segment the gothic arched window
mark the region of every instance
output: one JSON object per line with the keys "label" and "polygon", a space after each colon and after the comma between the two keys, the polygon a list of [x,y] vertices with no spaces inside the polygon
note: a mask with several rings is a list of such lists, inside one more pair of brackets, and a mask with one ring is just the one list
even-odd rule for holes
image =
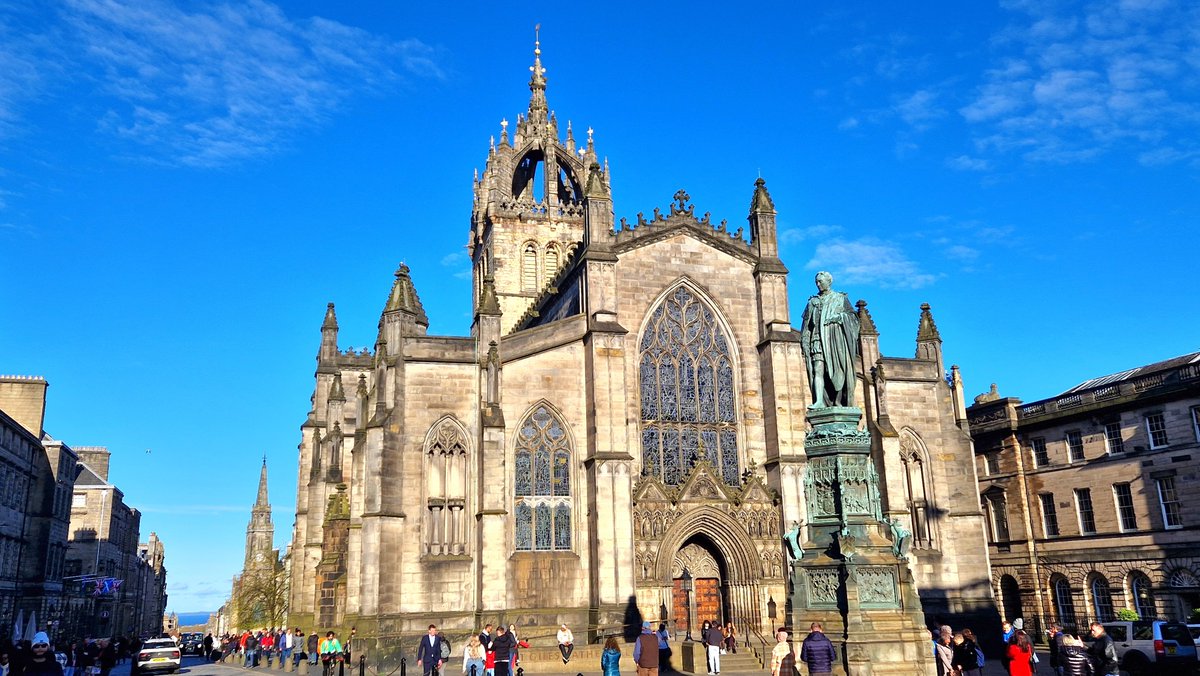
{"label": "gothic arched window", "polygon": [[570,473],[572,450],[565,426],[547,406],[539,405],[523,422],[518,433],[515,457],[515,480],[514,485],[516,526],[515,549],[520,550],[570,550],[572,537],[571,486]]}
{"label": "gothic arched window", "polygon": [[660,477],[667,484],[678,485],[694,463],[704,458],[712,463],[728,485],[737,485],[740,479],[735,416],[734,367],[729,342],[713,311],[687,287],[681,286],[666,297],[652,312],[640,342],[639,376],[642,426],[643,474]]}
{"label": "gothic arched window", "polygon": [[912,525],[913,547],[934,548],[934,526],[932,516],[934,512],[927,496],[927,453],[924,444],[913,430],[905,429],[901,432],[900,443],[901,462],[904,469],[904,484],[906,501]]}
{"label": "gothic arched window", "polygon": [[466,495],[467,453],[465,436],[460,426],[449,418],[445,418],[434,426],[427,438],[425,450],[425,470],[427,499],[425,545],[428,554],[462,554],[467,547],[466,523],[464,517]]}
{"label": "gothic arched window", "polygon": [[522,290],[526,292],[534,292],[538,290],[538,250],[536,244],[529,242],[524,247],[521,259],[521,270]]}

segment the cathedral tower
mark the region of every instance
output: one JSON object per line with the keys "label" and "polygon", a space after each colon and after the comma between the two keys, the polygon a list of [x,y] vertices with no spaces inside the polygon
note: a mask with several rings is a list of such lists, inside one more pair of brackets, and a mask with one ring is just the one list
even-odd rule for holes
{"label": "cathedral tower", "polygon": [[527,112],[518,116],[510,139],[509,120],[502,120],[499,144],[493,137],[483,175],[476,178],[469,248],[474,270],[474,298],[477,305],[485,276],[492,276],[503,317],[502,332],[510,332],[527,309],[546,289],[551,290],[584,238],[584,190],[589,166],[598,163],[590,127],[585,145],[577,146],[571,124],[568,120],[565,139],[560,139],[558,120],[548,106],[546,95],[546,69],[542,66],[540,42],[536,41],[529,85],[531,96]]}
{"label": "cathedral tower", "polygon": [[252,509],[251,518],[247,526],[244,571],[273,565],[275,559],[273,546],[274,530],[271,515],[271,508],[268,497],[266,458],[264,454],[256,501]]}

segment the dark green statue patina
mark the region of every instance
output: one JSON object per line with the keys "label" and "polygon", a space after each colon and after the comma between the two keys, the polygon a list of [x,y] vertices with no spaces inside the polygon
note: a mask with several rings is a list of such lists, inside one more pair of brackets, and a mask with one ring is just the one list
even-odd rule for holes
{"label": "dark green statue patina", "polygon": [[815,281],[819,292],[808,300],[802,319],[801,344],[805,354],[812,399],[811,409],[854,406],[855,368],[858,359],[860,327],[858,317],[846,294],[831,289],[832,275],[824,270],[816,274]]}

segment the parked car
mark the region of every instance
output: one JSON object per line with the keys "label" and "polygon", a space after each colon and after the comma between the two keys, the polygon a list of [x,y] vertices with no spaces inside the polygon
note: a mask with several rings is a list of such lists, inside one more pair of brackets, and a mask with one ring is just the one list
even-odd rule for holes
{"label": "parked car", "polygon": [[181,667],[181,650],[174,640],[168,637],[147,639],[143,644],[138,652],[134,666],[136,673],[143,673],[153,671],[165,671],[172,674]]}
{"label": "parked car", "polygon": [[1155,676],[1173,673],[1193,674],[1197,665],[1197,651],[1193,637],[1187,625],[1177,622],[1157,620],[1103,622],[1106,632],[1113,639],[1121,667],[1133,676]]}
{"label": "parked car", "polygon": [[[1188,624],[1187,626],[1191,634],[1194,641],[1198,644],[1200,644],[1200,624]],[[1200,660],[1200,645],[1198,645],[1197,651],[1198,655],[1197,655]]]}

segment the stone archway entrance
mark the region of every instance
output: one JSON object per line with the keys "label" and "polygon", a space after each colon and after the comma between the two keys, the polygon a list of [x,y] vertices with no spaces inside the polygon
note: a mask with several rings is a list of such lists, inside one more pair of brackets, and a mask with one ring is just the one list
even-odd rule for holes
{"label": "stone archway entrance", "polygon": [[[769,632],[776,618],[767,616],[772,601],[781,606],[786,596],[779,502],[760,476],[751,470],[742,476],[740,485],[730,486],[711,463],[700,460],[680,486],[666,486],[656,477],[644,477],[634,488],[635,587],[638,605],[645,620],[664,622],[681,634],[689,629],[695,639],[704,619],[734,623],[741,631]],[[691,575],[693,592],[685,595],[681,578],[685,566]]]}
{"label": "stone archway entrance", "polygon": [[[675,555],[671,568],[673,586],[672,593],[672,616],[675,632],[687,632],[689,619],[693,628],[698,627],[706,620],[725,622],[728,614],[722,589],[725,577],[722,573],[723,564],[718,561],[720,553],[708,539],[698,535],[691,539]],[[686,568],[691,579],[691,594],[684,588],[683,572]]]}

